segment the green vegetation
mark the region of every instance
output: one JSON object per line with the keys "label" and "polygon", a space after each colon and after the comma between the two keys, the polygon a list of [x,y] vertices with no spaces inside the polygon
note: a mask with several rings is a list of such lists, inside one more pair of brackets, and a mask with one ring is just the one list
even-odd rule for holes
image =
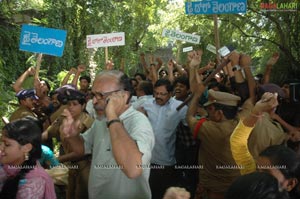
{"label": "green vegetation", "polygon": [[[10,85],[29,67],[34,64],[34,53],[19,51],[19,40],[21,24],[29,23],[47,27],[67,30],[67,41],[62,58],[44,55],[43,59],[41,77],[47,77],[54,89],[59,85],[58,78],[62,78],[59,72],[67,71],[81,63],[88,65],[92,62],[96,62],[97,68],[89,68],[89,73],[95,73],[104,67],[104,47],[96,50],[87,49],[85,41],[86,35],[125,31],[127,45],[118,47],[109,47],[109,57],[113,59],[117,68],[124,57],[126,73],[132,74],[138,70],[139,56],[140,52],[154,53],[163,48],[169,49],[171,56],[179,62],[184,63],[186,58],[181,48],[192,45],[176,41],[171,41],[161,36],[163,28],[180,30],[187,33],[194,33],[201,36],[201,44],[192,47],[205,49],[208,44],[214,44],[214,27],[212,15],[199,15],[189,16],[185,14],[183,1],[176,0],[62,0],[1,0],[0,5],[0,88],[1,92],[0,107],[2,115],[7,115],[15,108],[11,104],[17,103]],[[257,72],[262,72],[267,59],[276,51],[280,52],[280,61],[274,66],[272,74],[273,82],[278,83],[284,79],[300,77],[300,20],[299,10],[294,12],[262,12],[259,7],[261,0],[248,0],[248,10],[246,14],[230,14],[218,16],[220,45],[232,44],[240,52],[250,54],[253,58],[253,69]],[[214,58],[212,53],[205,51],[203,59],[204,65],[210,59]],[[163,57],[164,62],[170,57]]]}

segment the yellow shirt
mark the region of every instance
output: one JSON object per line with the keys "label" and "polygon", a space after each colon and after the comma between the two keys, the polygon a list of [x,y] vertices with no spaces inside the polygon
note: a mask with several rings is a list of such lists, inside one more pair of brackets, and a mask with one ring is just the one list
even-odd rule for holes
{"label": "yellow shirt", "polygon": [[240,120],[238,124],[234,130],[230,138],[230,142],[231,150],[233,157],[236,163],[241,169],[240,168],[240,173],[243,175],[256,171],[256,164],[254,159],[252,155],[250,154],[247,143],[249,138],[250,134],[254,127],[248,127],[243,124],[242,120]]}

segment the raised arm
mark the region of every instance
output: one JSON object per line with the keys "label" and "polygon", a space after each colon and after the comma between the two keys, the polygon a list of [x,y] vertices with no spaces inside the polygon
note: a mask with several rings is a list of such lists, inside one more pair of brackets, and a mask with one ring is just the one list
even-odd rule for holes
{"label": "raised arm", "polygon": [[240,58],[240,65],[243,69],[245,74],[245,76],[247,80],[249,92],[249,96],[253,104],[254,104],[256,100],[256,96],[255,92],[256,88],[256,83],[252,74],[250,66],[251,64],[251,57],[248,55],[246,55],[242,54]]}
{"label": "raised arm", "polygon": [[277,62],[279,58],[279,53],[277,52],[273,54],[271,58],[267,61],[266,68],[263,78],[263,84],[269,83],[271,73],[273,65],[275,65]]}
{"label": "raised arm", "polygon": [[69,80],[71,75],[78,73],[77,72],[76,68],[71,68],[66,75],[61,83],[61,86],[63,86],[67,84]]}
{"label": "raised arm", "polygon": [[182,67],[183,66],[177,63],[173,60],[174,65],[178,72],[181,76],[187,76],[188,74],[186,70]]}
{"label": "raised arm", "polygon": [[60,130],[63,134],[63,136],[66,142],[68,142],[69,146],[70,146],[71,150],[79,156],[83,156],[85,153],[84,146],[84,142],[83,138],[79,135],[79,131],[80,121],[75,122],[71,114],[68,110],[69,109],[64,109],[62,115],[64,118],[62,123],[60,127]]}
{"label": "raised arm", "polygon": [[78,64],[77,70],[74,77],[72,81],[72,85],[75,85],[77,89],[77,87],[79,78],[82,72],[84,72],[86,70],[86,66],[81,64],[79,66]]}
{"label": "raised arm", "polygon": [[233,51],[229,57],[229,59],[231,62],[232,68],[234,72],[234,75],[236,83],[241,83],[245,81],[243,75],[241,71],[240,64],[240,54],[234,51]]}
{"label": "raised arm", "polygon": [[241,119],[239,123],[233,132],[230,138],[230,142],[232,154],[235,161],[237,165],[241,167],[240,171],[242,175],[250,173],[256,171],[256,165],[255,161],[249,151],[247,143],[248,143],[248,139],[257,121],[263,116],[263,112],[268,112],[274,108],[278,105],[277,98],[277,94],[265,93],[259,101],[255,105],[253,109],[250,114],[243,119]]}
{"label": "raised arm", "polygon": [[168,65],[168,77],[169,81],[173,84],[174,80],[173,69],[174,71],[174,63],[172,59],[171,58],[168,62],[167,67]]}
{"label": "raised arm", "polygon": [[202,83],[202,81],[198,82],[199,81],[195,81],[196,77],[198,74],[196,71],[197,67],[200,66],[202,53],[200,52],[193,51],[188,54],[188,59],[190,60],[189,64],[189,68],[190,74],[189,73],[190,86],[193,96],[188,108],[186,118],[188,125],[192,131],[193,131],[198,121],[195,116],[197,109],[199,100],[206,88],[205,87]]}
{"label": "raised arm", "polygon": [[30,76],[33,76],[35,73],[35,68],[33,67],[29,67],[16,81],[13,85],[13,88],[16,93],[18,93],[21,89],[22,91],[22,85],[25,80]]}
{"label": "raised arm", "polygon": [[145,59],[145,55],[146,54],[142,53],[140,55],[140,61],[143,67],[144,74],[147,76],[149,75],[149,70]]}

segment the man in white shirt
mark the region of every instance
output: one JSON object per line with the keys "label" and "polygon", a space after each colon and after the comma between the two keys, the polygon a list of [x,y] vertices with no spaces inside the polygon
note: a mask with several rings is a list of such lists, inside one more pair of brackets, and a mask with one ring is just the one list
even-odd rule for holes
{"label": "man in white shirt", "polygon": [[107,198],[113,199],[124,198],[152,198],[148,181],[150,169],[148,169],[151,157],[151,153],[154,143],[154,137],[151,125],[146,117],[134,109],[128,103],[131,96],[131,88],[129,80],[119,71],[103,71],[95,78],[92,89],[94,109],[99,116],[105,114],[105,119],[95,121],[91,128],[80,136],[77,133],[78,126],[68,112],[64,111],[65,120],[62,129],[73,151],[80,155],[92,153],[92,160],[88,187],[90,199]]}

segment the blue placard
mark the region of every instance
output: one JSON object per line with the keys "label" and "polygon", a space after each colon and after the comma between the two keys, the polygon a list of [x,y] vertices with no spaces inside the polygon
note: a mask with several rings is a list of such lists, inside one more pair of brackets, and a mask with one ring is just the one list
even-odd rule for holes
{"label": "blue placard", "polygon": [[240,13],[246,13],[247,7],[247,0],[205,0],[207,1],[187,2],[186,1],[185,6],[186,14],[190,15],[203,14],[219,14]]}
{"label": "blue placard", "polygon": [[46,28],[37,26],[29,25],[22,25],[22,28],[20,40],[20,50],[28,51],[37,53],[41,53],[51,55],[57,56],[61,57],[63,54],[67,31],[58,29]]}

